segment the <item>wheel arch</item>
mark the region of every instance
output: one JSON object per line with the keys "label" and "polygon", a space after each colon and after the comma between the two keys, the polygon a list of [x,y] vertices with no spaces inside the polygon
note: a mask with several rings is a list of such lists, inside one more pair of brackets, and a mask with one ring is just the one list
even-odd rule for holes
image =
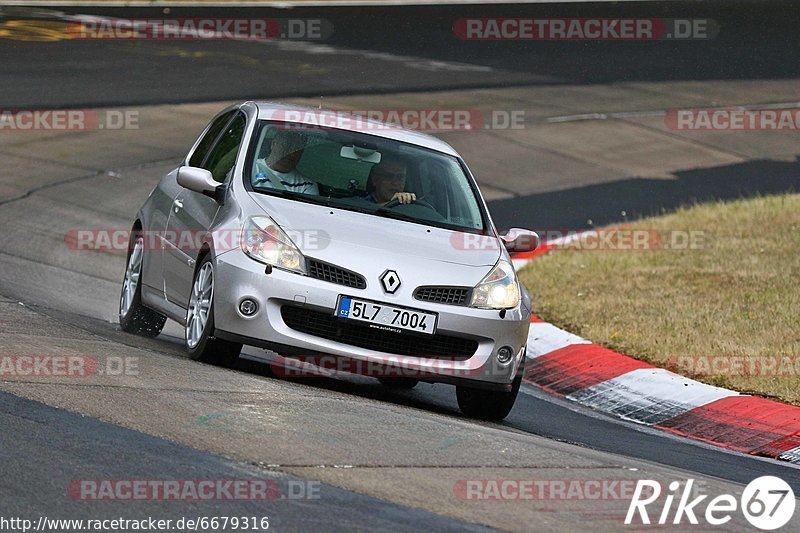
{"label": "wheel arch", "polygon": [[[201,247],[196,257],[194,266],[193,275],[193,280],[196,275],[201,263],[207,255],[212,255],[212,248],[209,242],[204,242]],[[212,263],[214,258],[212,257]]]}

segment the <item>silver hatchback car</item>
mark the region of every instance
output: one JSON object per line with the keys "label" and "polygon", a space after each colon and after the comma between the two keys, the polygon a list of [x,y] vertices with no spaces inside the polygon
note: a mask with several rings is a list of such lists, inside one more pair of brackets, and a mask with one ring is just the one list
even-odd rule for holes
{"label": "silver hatchback car", "polygon": [[151,336],[159,335],[167,317],[185,326],[185,346],[192,359],[223,364],[236,360],[244,344],[267,348],[294,362],[336,361],[338,368],[372,375],[388,386],[411,388],[420,380],[455,384],[459,408],[469,416],[492,420],[503,419],[512,409],[521,381],[531,310],[528,294],[515,275],[508,251],[530,251],[539,244],[536,233],[517,228],[499,236],[468,167],[451,146],[433,137],[353,115],[271,103],[246,102],[225,109],[209,123],[180,166],[162,178],[135,217],[118,314],[123,331]]}

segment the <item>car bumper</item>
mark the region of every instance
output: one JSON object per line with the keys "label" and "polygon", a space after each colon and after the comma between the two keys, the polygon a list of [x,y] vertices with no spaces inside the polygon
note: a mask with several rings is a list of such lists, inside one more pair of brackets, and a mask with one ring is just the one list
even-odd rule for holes
{"label": "car bumper", "polygon": [[[251,259],[238,249],[215,256],[216,274],[214,304],[214,320],[218,336],[266,347],[291,347],[293,353],[328,354],[368,364],[357,367],[381,378],[381,371],[396,376],[401,374],[386,369],[401,369],[403,377],[415,376],[428,381],[506,385],[512,382],[523,356],[529,325],[529,315],[521,305],[505,312],[503,318],[499,311],[417,301],[410,297],[405,301],[391,301],[392,305],[401,305],[438,314],[437,334],[473,339],[478,344],[474,354],[463,360],[427,357],[423,354],[401,355],[367,349],[298,331],[289,327],[282,318],[281,307],[290,305],[333,315],[339,295],[343,294],[375,301],[385,301],[384,296],[377,287],[360,290],[277,269],[265,274],[266,266]],[[258,303],[258,312],[246,318],[239,310],[239,303],[247,297]],[[499,364],[496,352],[502,347],[510,347],[515,355],[508,364]]]}

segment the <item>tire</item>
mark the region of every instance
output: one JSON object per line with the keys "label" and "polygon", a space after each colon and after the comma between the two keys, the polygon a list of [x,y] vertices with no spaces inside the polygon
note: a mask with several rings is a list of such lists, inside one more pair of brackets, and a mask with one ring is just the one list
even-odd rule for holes
{"label": "tire", "polygon": [[462,386],[456,386],[457,402],[462,413],[472,418],[490,421],[498,421],[504,419],[510,412],[516,400],[522,379],[522,374],[518,373],[513,382],[511,391],[500,391],[479,389]]}
{"label": "tire", "polygon": [[235,363],[242,349],[242,344],[214,338],[214,315],[213,310],[214,298],[214,272],[213,263],[210,255],[206,254],[199,264],[194,275],[184,331],[185,347],[191,359],[206,363],[229,366]]}
{"label": "tire", "polygon": [[138,231],[134,231],[131,236],[126,266],[126,271],[123,280],[119,306],[119,321],[121,329],[126,332],[147,337],[154,337],[160,334],[166,321],[166,317],[155,311],[144,306],[141,299],[141,276],[143,257],[145,252],[143,239]]}
{"label": "tire", "polygon": [[419,380],[414,378],[404,378],[378,378],[381,384],[389,388],[397,389],[402,390],[410,390],[414,388],[419,382]]}

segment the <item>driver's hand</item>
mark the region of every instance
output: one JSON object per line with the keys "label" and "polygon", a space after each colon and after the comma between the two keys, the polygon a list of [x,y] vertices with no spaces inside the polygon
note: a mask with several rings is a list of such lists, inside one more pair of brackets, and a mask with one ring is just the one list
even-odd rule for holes
{"label": "driver's hand", "polygon": [[393,195],[392,200],[397,200],[401,204],[408,204],[416,200],[416,196],[414,193],[406,192],[398,192]]}

